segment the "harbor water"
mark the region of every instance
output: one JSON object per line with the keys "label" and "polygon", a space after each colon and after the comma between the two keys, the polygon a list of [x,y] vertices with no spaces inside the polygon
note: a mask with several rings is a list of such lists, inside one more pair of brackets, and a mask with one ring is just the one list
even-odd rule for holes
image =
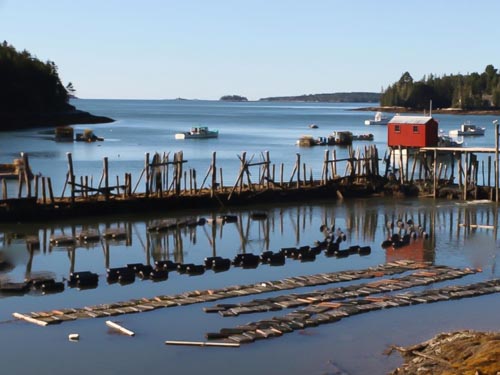
{"label": "harbor water", "polygon": [[[435,303],[379,310],[346,318],[334,323],[304,329],[275,338],[233,348],[187,347],[165,346],[164,340],[205,341],[205,333],[283,314],[279,311],[228,318],[202,311],[215,303],[203,303],[111,317],[136,333],[134,337],[120,335],[106,326],[105,318],[85,319],[42,327],[13,319],[12,312],[24,313],[72,308],[245,284],[278,280],[293,276],[361,269],[404,259],[462,268],[474,268],[482,271],[461,279],[418,288],[426,289],[498,278],[498,209],[494,203],[482,201],[469,202],[427,199],[398,199],[378,197],[365,199],[305,202],[213,211],[204,209],[122,216],[90,217],[59,221],[0,224],[0,281],[21,282],[27,277],[51,277],[66,284],[63,292],[48,294],[33,290],[22,294],[0,294],[0,342],[3,373],[86,374],[129,374],[143,372],[246,374],[334,374],[343,371],[348,374],[384,374],[401,364],[401,357],[381,354],[391,345],[410,345],[430,338],[439,332],[463,329],[498,330],[500,299],[497,294]],[[86,143],[55,143],[50,128],[0,133],[0,163],[9,163],[22,152],[28,153],[33,172],[52,177],[55,196],[62,193],[67,171],[67,152],[72,152],[76,175],[90,175],[97,182],[102,174],[102,158],[108,156],[111,175],[134,174],[134,185],[143,169],[145,153],[183,151],[188,168],[196,168],[202,175],[209,168],[212,152],[217,152],[217,166],[223,168],[225,185],[235,184],[240,163],[237,156],[243,151],[258,160],[263,152],[269,151],[272,163],[285,163],[285,179],[290,176],[297,152],[312,170],[316,178],[320,178],[325,147],[299,148],[294,143],[302,135],[325,136],[336,130],[351,130],[354,134],[373,133],[375,141],[355,143],[353,147],[376,144],[382,154],[386,147],[386,126],[364,126],[364,120],[372,117],[374,113],[354,110],[361,104],[279,103],[252,102],[244,103],[198,101],[80,100],[72,102],[80,109],[114,118],[116,123],[74,126],[77,132],[90,127],[104,142]],[[124,285],[106,282],[106,269],[134,263],[152,264],[156,261],[169,259],[176,262],[202,264],[205,257],[218,256],[231,259],[241,253],[260,254],[265,251],[308,245],[325,238],[320,228],[325,223],[346,235],[341,248],[357,245],[372,247],[370,254],[336,258],[319,254],[313,263],[289,259],[281,266],[260,265],[251,269],[232,267],[226,272],[207,271],[195,277],[173,271],[165,281],[140,280]],[[492,116],[461,116],[436,114],[440,128],[447,131],[458,127],[464,121],[487,127],[486,136],[466,139],[466,146],[494,147]],[[101,234],[111,229],[125,233],[124,238],[67,246],[54,244],[49,238],[76,235],[86,229]],[[397,221],[404,223],[412,222],[421,227],[418,238],[408,246],[396,249],[382,247],[381,243],[398,230]],[[67,283],[70,272],[89,271],[99,274],[98,287],[88,289],[72,288]],[[195,140],[176,140],[174,135],[195,126],[206,126],[220,131],[217,139]],[[188,218],[207,219],[207,224],[158,232],[147,229],[162,220],[182,220]],[[34,236],[40,240],[40,249],[29,249],[25,241]],[[223,224],[216,218],[223,214],[236,216],[236,222]],[[228,299],[228,304],[267,296],[261,295]],[[330,146],[341,157],[347,154],[347,148]],[[67,336],[78,332],[81,340],[71,343]],[[9,192],[17,191],[17,181],[8,181]],[[287,293],[298,293],[327,287],[302,288]]]}

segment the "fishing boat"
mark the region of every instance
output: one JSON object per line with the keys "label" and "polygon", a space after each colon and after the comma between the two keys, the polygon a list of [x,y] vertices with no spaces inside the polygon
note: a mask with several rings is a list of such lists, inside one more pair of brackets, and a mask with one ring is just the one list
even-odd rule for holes
{"label": "fishing boat", "polygon": [[328,145],[351,145],[353,140],[353,136],[352,132],[348,131],[335,131],[328,136]]}
{"label": "fishing boat", "polygon": [[353,135],[353,140],[358,141],[373,141],[374,139],[374,135],[370,133],[366,134]]}
{"label": "fishing boat", "polygon": [[462,123],[459,129],[455,129],[448,132],[450,137],[459,136],[479,136],[484,135],[486,128],[477,126],[470,123],[470,121],[469,121]]}
{"label": "fishing boat", "polygon": [[190,131],[182,133],[179,133],[175,134],[175,139],[200,139],[217,138],[218,136],[218,130],[209,130],[208,127],[193,127]]}
{"label": "fishing boat", "polygon": [[390,119],[387,117],[382,115],[382,112],[376,112],[374,119],[369,119],[364,121],[365,125],[386,125],[388,124]]}
{"label": "fishing boat", "polygon": [[464,141],[463,138],[453,138],[449,136],[442,134],[441,133],[438,137],[438,147],[460,147],[462,146]]}

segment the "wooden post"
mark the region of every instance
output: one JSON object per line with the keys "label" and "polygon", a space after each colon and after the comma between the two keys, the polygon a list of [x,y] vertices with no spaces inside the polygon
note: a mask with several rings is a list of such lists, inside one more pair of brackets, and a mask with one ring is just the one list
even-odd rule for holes
{"label": "wooden post", "polygon": [[325,185],[327,184],[328,178],[328,171],[329,155],[329,151],[330,150],[326,149],[324,154],[324,158],[322,174],[322,184]]}
{"label": "wooden post", "polygon": [[307,181],[306,166],[305,162],[304,164],[303,162],[303,185],[305,186]]}
{"label": "wooden post", "polygon": [[221,166],[219,169],[219,177],[220,175],[219,179],[220,181],[219,186],[219,190],[222,192],[224,192],[224,188],[223,175],[223,170]]}
{"label": "wooden post", "polygon": [[8,197],[7,184],[5,179],[2,179],[2,196],[3,200],[6,200]]}
{"label": "wooden post", "polygon": [[491,160],[491,156],[488,156],[488,164],[487,168],[488,172],[488,187],[492,188],[491,187],[491,163],[492,165]]}
{"label": "wooden post", "polygon": [[296,161],[297,179],[297,183],[296,187],[299,188],[301,183],[300,178],[300,155],[298,152],[296,155]]}
{"label": "wooden post", "polygon": [[46,178],[44,177],[42,177],[42,201],[45,206],[46,202],[46,186],[45,188],[46,182]]}
{"label": "wooden post", "polygon": [[20,198],[22,197],[22,193],[23,183],[24,180],[22,174],[19,174],[18,177],[18,193],[17,197]]}
{"label": "wooden post", "polygon": [[35,179],[34,194],[35,199],[38,200],[39,190],[39,176],[37,175],[33,178]]}
{"label": "wooden post", "polygon": [[270,167],[270,156],[269,151],[266,150],[265,152],[266,162],[265,166],[266,170],[266,180],[267,178],[266,185],[267,189],[269,189],[270,185],[271,174]]}
{"label": "wooden post", "polygon": [[196,175],[196,171],[193,167],[192,172],[193,182],[193,186],[194,192],[196,195],[197,191],[197,186]]}
{"label": "wooden post", "polygon": [[467,196],[468,180],[468,154],[466,151],[465,155],[465,159],[464,164],[465,162],[464,171],[464,182],[463,199],[466,200],[467,200]]}
{"label": "wooden post", "polygon": [[415,169],[416,167],[417,159],[419,155],[419,152],[416,153],[418,154],[415,154],[413,161],[412,169],[411,171],[410,182],[413,182]]}
{"label": "wooden post", "polygon": [[75,188],[74,183],[75,185],[75,179],[73,166],[72,155],[70,152],[67,152],[68,165],[69,169],[68,174],[69,172],[69,179],[71,187],[71,202],[74,203],[75,199]]}
{"label": "wooden post", "polygon": [[438,150],[434,149],[433,172],[433,197],[436,198],[437,196],[437,151]]}
{"label": "wooden post", "polygon": [[217,182],[216,181],[217,174],[216,161],[216,154],[215,150],[212,154],[212,158],[211,167],[212,172],[211,191],[211,197],[213,197],[214,196]]}
{"label": "wooden post", "polygon": [[145,186],[145,196],[148,197],[150,192],[149,189],[150,178],[150,174],[149,157],[150,155],[147,151],[145,154],[145,161],[144,168],[146,177]]}
{"label": "wooden post", "polygon": [[281,163],[280,166],[280,187],[283,187],[283,183],[284,169],[284,163]]}
{"label": "wooden post", "polygon": [[49,177],[47,177],[47,184],[49,192],[49,196],[51,204],[54,204],[54,198],[52,186],[51,182],[51,178]]}
{"label": "wooden post", "polygon": [[103,170],[104,176],[105,191],[104,194],[105,200],[109,200],[109,183],[108,158],[106,157],[105,156],[103,160],[103,164],[104,172]]}
{"label": "wooden post", "polygon": [[240,176],[239,193],[241,193],[243,186],[243,177],[245,172],[246,166],[246,152],[245,150],[242,154],[241,159]]}
{"label": "wooden post", "polygon": [[32,194],[31,187],[31,181],[29,177],[30,167],[29,165],[28,154],[23,152],[21,154],[23,162],[23,175],[25,182],[27,190],[27,198],[31,197],[31,192]]}

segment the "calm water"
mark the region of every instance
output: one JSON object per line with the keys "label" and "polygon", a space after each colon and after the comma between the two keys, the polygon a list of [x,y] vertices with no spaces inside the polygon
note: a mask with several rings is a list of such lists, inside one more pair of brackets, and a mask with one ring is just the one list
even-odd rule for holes
{"label": "calm water", "polygon": [[[259,207],[228,212],[238,216],[238,222],[224,225],[208,225],[156,235],[147,232],[147,227],[156,220],[177,217],[212,217],[217,214],[206,210],[125,217],[100,217],[75,221],[23,224],[0,224],[0,255],[10,260],[13,266],[0,272],[0,278],[19,282],[27,275],[49,275],[61,281],[72,271],[92,271],[101,275],[98,288],[86,290],[65,287],[65,292],[49,295],[0,296],[0,337],[2,369],[5,373],[84,374],[91,372],[109,374],[163,371],[177,374],[210,373],[318,374],[333,373],[337,366],[350,374],[385,373],[400,363],[399,356],[385,357],[382,353],[389,344],[406,345],[427,339],[438,332],[463,328],[499,329],[500,297],[491,296],[378,311],[345,319],[337,323],[288,334],[281,338],[262,341],[235,349],[173,347],[162,344],[166,340],[204,340],[204,333],[282,313],[278,312],[228,318],[203,313],[204,304],[160,310],[141,314],[119,316],[115,319],[137,333],[133,338],[112,334],[101,319],[82,320],[44,328],[11,320],[11,313],[84,306],[158,295],[284,278],[290,276],[364,268],[396,259],[414,259],[461,267],[480,267],[484,272],[454,282],[465,283],[499,277],[497,233],[486,228],[467,232],[458,224],[468,222],[493,226],[498,216],[497,208],[489,203],[468,203],[426,200],[361,199],[354,201]],[[239,162],[236,156],[244,150],[259,159],[261,152],[269,149],[273,163],[285,163],[290,174],[297,151],[316,173],[320,173],[324,148],[298,149],[294,143],[301,134],[326,135],[334,130],[348,129],[356,133],[373,132],[377,146],[384,150],[386,127],[365,127],[362,122],[374,114],[350,110],[360,105],[310,104],[230,103],[178,101],[123,101],[77,100],[78,108],[117,119],[116,123],[93,126],[95,133],[105,138],[105,142],[92,144],[71,144],[55,143],[37,130],[18,132],[0,133],[0,162],[8,162],[21,151],[29,152],[33,171],[53,177],[56,193],[62,191],[66,170],[66,152],[72,152],[77,175],[93,175],[96,180],[100,178],[103,156],[109,157],[111,172],[120,175],[131,171],[137,179],[142,169],[145,153],[183,151],[190,167],[206,172],[213,151],[217,151],[218,165],[224,169],[226,185],[234,183]],[[318,227],[325,222],[343,229],[348,239],[343,245],[370,245],[373,251],[367,257],[354,255],[341,259],[318,256],[316,262],[306,263],[290,260],[282,267],[260,266],[249,271],[236,268],[216,274],[208,270],[204,275],[191,277],[172,272],[166,282],[136,281],[130,285],[108,284],[105,278],[106,267],[120,267],[134,262],[149,263],[163,259],[197,263],[214,254],[230,258],[244,251],[258,254],[263,251],[310,244],[322,237]],[[420,223],[431,236],[410,249],[384,250],[379,245],[390,233],[385,223],[399,218]],[[51,246],[48,240],[52,235],[78,233],[87,227],[103,233],[106,228],[124,228],[129,235],[127,241],[103,242],[74,249]],[[197,124],[220,130],[219,139],[190,142],[174,140],[174,134]],[[481,126],[490,126],[492,117],[436,115],[442,129],[451,130],[467,119]],[[26,250],[26,235],[37,235],[42,241],[41,249],[31,254]],[[494,138],[486,136],[466,141],[471,145],[493,146]],[[265,212],[269,216],[263,221],[251,220],[251,212]],[[77,343],[67,342],[68,333],[79,333],[82,339]],[[319,130],[308,129],[310,123],[318,124]],[[338,155],[347,151],[338,147]],[[87,126],[74,126],[81,130]]]}

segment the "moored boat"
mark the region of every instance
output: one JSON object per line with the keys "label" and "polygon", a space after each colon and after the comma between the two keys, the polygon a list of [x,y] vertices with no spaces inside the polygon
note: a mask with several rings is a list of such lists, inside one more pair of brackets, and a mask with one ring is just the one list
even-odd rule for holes
{"label": "moored boat", "polygon": [[335,131],[329,135],[328,138],[328,145],[351,145],[353,140],[353,136],[352,132],[348,131]]}
{"label": "moored boat", "polygon": [[367,134],[353,135],[353,140],[360,141],[373,141],[374,139],[374,135],[370,133]]}
{"label": "moored boat", "polygon": [[374,119],[365,120],[365,125],[386,125],[388,124],[390,119],[387,117],[382,115],[382,112],[376,112]]}
{"label": "moored boat", "polygon": [[470,121],[469,121],[462,123],[459,129],[455,129],[448,132],[450,137],[457,136],[479,136],[484,135],[486,128],[477,126],[470,123]]}
{"label": "moored boat", "polygon": [[208,127],[193,127],[190,131],[182,133],[179,133],[175,134],[175,139],[198,139],[217,138],[218,136],[218,130],[209,130]]}
{"label": "moored boat", "polygon": [[83,133],[77,133],[76,136],[75,141],[86,142],[93,142],[97,141],[101,141],[105,140],[101,137],[96,136],[91,129],[85,129]]}

